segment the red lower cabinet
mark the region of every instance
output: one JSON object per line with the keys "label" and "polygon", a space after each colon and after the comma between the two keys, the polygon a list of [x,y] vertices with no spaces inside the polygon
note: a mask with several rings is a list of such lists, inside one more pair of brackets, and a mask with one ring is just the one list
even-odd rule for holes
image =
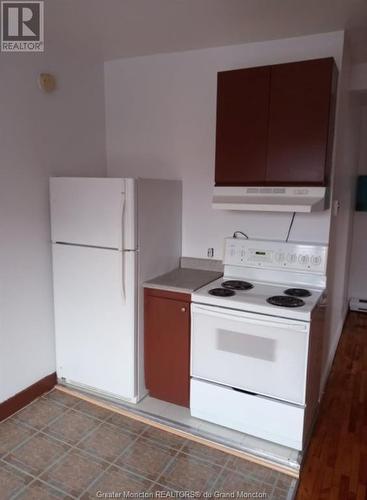
{"label": "red lower cabinet", "polygon": [[169,402],[179,405],[189,407],[190,371],[190,295],[153,289],[145,289],[144,322],[145,382],[151,396]]}

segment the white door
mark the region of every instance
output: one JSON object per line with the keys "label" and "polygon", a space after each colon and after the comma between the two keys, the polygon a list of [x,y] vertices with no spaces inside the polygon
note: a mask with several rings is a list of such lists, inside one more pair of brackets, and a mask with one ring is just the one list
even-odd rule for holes
{"label": "white door", "polygon": [[53,244],[53,262],[57,371],[58,377],[64,377],[67,382],[84,386],[108,393],[114,396],[129,399],[135,397],[135,335],[136,323],[135,312],[136,292],[135,280],[136,272],[136,252],[124,252],[103,249]]}
{"label": "white door", "polygon": [[191,372],[192,376],[243,390],[276,398],[299,404],[305,404],[305,388],[309,325],[303,322],[281,318],[275,318],[211,306],[192,304]]}
{"label": "white door", "polygon": [[125,201],[125,184],[124,179],[92,178],[60,178],[50,178],[51,231],[52,241],[81,245],[109,248],[123,249],[123,233]]}

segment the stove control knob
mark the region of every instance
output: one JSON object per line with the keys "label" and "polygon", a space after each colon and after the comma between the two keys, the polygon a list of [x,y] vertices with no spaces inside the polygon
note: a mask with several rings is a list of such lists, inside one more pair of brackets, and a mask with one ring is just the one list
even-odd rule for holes
{"label": "stove control knob", "polygon": [[321,263],[321,257],[319,256],[313,256],[311,259],[311,261],[312,265],[317,266],[319,266]]}
{"label": "stove control knob", "polygon": [[281,263],[285,260],[285,254],[282,252],[278,252],[275,254],[275,258],[276,262]]}
{"label": "stove control knob", "polygon": [[288,253],[287,258],[288,263],[293,264],[297,261],[297,255],[295,254],[289,254]]}
{"label": "stove control knob", "polygon": [[303,265],[307,265],[309,261],[309,256],[307,255],[300,255],[298,259],[298,262]]}

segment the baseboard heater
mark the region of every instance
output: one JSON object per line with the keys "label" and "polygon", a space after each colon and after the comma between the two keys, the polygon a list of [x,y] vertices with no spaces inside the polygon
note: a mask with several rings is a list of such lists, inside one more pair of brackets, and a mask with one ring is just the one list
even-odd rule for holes
{"label": "baseboard heater", "polygon": [[350,305],[350,310],[355,311],[363,312],[367,312],[367,299],[356,298],[352,298],[351,297],[349,307]]}

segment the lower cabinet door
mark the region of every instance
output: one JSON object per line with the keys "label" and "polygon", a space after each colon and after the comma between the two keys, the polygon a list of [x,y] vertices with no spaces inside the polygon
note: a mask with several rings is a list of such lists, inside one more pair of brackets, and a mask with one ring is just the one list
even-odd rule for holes
{"label": "lower cabinet door", "polygon": [[189,407],[190,367],[190,306],[188,302],[169,299],[164,297],[152,296],[146,290],[145,295],[145,315],[144,319],[145,339],[145,382],[151,396],[166,401],[183,406]]}

